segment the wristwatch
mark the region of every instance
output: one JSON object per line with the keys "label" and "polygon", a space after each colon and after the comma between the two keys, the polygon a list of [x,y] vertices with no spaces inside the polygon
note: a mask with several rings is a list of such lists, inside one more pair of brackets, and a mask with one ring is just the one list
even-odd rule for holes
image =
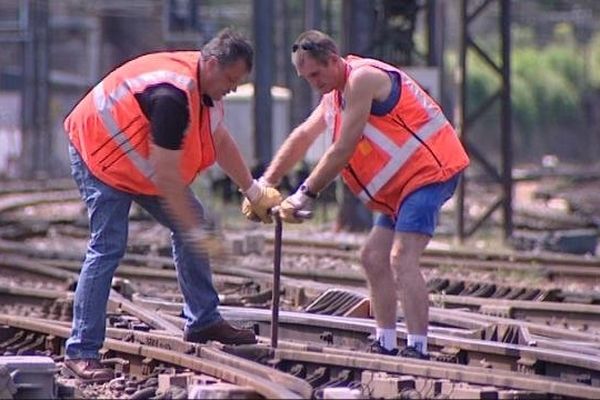
{"label": "wristwatch", "polygon": [[306,184],[302,184],[299,189],[301,193],[312,199],[317,199],[318,195],[318,193],[315,193],[311,191],[310,190]]}

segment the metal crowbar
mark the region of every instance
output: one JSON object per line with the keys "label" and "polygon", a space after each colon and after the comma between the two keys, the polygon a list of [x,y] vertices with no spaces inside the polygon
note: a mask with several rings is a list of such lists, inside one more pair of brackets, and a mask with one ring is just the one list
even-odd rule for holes
{"label": "metal crowbar", "polygon": [[[274,244],[273,261],[273,286],[272,293],[271,316],[271,347],[276,349],[278,341],[279,310],[280,300],[280,287],[281,265],[282,241],[283,224],[280,216],[278,207],[274,207],[269,211],[275,220]],[[312,217],[312,212],[308,211],[300,211],[295,214],[296,218],[309,219]]]}

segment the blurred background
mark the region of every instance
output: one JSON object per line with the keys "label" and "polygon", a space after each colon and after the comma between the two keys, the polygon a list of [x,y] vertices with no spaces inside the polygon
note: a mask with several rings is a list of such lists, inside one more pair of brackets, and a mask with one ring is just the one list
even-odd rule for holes
{"label": "blurred background", "polygon": [[[226,123],[239,144],[246,160],[258,176],[291,129],[306,117],[319,100],[304,81],[298,78],[290,62],[290,45],[301,31],[315,27],[328,33],[340,43],[342,52],[376,57],[406,70],[441,103],[443,110],[459,131],[473,161],[456,199],[457,218],[454,233],[464,238],[471,235],[491,216],[496,216],[505,237],[514,235],[514,207],[519,201],[516,183],[535,180],[549,175],[600,177],[598,158],[600,145],[600,2],[590,0],[159,0],[0,0],[0,183],[18,179],[55,179],[69,176],[66,136],[62,128],[63,119],[77,101],[107,73],[127,60],[148,52],[172,49],[198,49],[223,27],[233,27],[248,36],[255,44],[255,68],[248,82],[226,98]],[[340,206],[336,227],[359,228],[370,224],[370,215],[332,184],[330,199]],[[292,190],[331,142],[326,132],[311,150],[288,184]],[[228,200],[235,192],[216,168],[206,176],[209,189]],[[475,207],[483,199],[490,203]]]}

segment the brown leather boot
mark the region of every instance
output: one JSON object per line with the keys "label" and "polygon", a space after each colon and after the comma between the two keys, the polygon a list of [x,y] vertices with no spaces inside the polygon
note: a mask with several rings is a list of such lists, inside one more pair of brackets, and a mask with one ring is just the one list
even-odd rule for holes
{"label": "brown leather boot", "polygon": [[218,341],[224,344],[231,344],[235,345],[246,344],[253,344],[257,342],[257,340],[252,330],[248,329],[243,329],[237,328],[231,325],[226,321],[222,319],[208,326],[203,329],[191,331],[184,331],[184,340],[186,341],[198,343],[205,343],[206,341],[213,340]]}
{"label": "brown leather boot", "polygon": [[75,377],[87,383],[102,383],[107,382],[114,378],[114,375],[112,369],[104,367],[99,361],[98,359],[86,358],[80,359],[66,359],[64,363],[65,368]]}

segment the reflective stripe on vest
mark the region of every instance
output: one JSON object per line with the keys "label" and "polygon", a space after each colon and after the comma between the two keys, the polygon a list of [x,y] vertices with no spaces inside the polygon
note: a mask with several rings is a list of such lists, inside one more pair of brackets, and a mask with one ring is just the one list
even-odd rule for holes
{"label": "reflective stripe on vest", "polygon": [[[372,210],[380,211],[393,217],[408,194],[426,185],[445,181],[468,166],[469,159],[456,133],[443,114],[438,104],[413,80],[404,72],[395,67],[377,60],[350,55],[346,58],[347,66],[346,72],[349,76],[352,71],[364,66],[368,66],[399,75],[401,79],[401,90],[400,97],[392,109],[384,115],[370,114],[366,122],[358,145],[341,174],[344,181],[353,193]],[[333,121],[333,141],[337,140],[341,134],[343,91],[336,90],[325,95],[321,103],[325,110],[325,120],[328,124]]]}
{"label": "reflective stripe on vest", "polygon": [[149,161],[140,155],[120,128],[112,115],[112,111],[122,98],[135,91],[152,84],[156,84],[162,82],[168,82],[187,92],[194,89],[194,84],[191,78],[187,76],[175,73],[171,71],[158,70],[140,75],[126,80],[122,83],[111,93],[105,93],[103,81],[93,88],[93,97],[95,106],[102,121],[112,140],[123,153],[147,179],[151,179],[154,174],[154,171]]}
{"label": "reflective stripe on vest", "polygon": [[375,197],[379,190],[383,187],[392,179],[395,174],[410,158],[419,148],[422,143],[418,140],[420,139],[424,142],[432,135],[439,131],[447,122],[447,120],[439,108],[435,107],[432,103],[407,75],[400,70],[401,83],[402,90],[408,90],[417,100],[419,104],[426,112],[430,120],[413,133],[418,137],[412,136],[401,146],[396,145],[389,137],[367,121],[363,134],[373,142],[378,145],[380,149],[388,154],[390,159],[385,166],[366,186],[357,196],[365,203],[367,203],[372,200],[370,194]]}
{"label": "reflective stripe on vest", "polygon": [[[401,146],[396,145],[389,137],[371,124],[367,123],[364,130],[364,135],[380,147],[381,149],[389,154],[390,159],[384,168],[381,169],[366,186],[364,190],[357,195],[365,204],[372,200],[369,193],[376,197],[377,192],[389,182],[395,174],[410,158],[419,148],[422,144],[418,139],[413,136],[410,138]],[[445,116],[440,112],[436,112],[437,114],[419,129],[415,133],[421,140],[425,141],[432,135],[439,131],[447,122]],[[428,112],[432,109],[428,108]]]}

